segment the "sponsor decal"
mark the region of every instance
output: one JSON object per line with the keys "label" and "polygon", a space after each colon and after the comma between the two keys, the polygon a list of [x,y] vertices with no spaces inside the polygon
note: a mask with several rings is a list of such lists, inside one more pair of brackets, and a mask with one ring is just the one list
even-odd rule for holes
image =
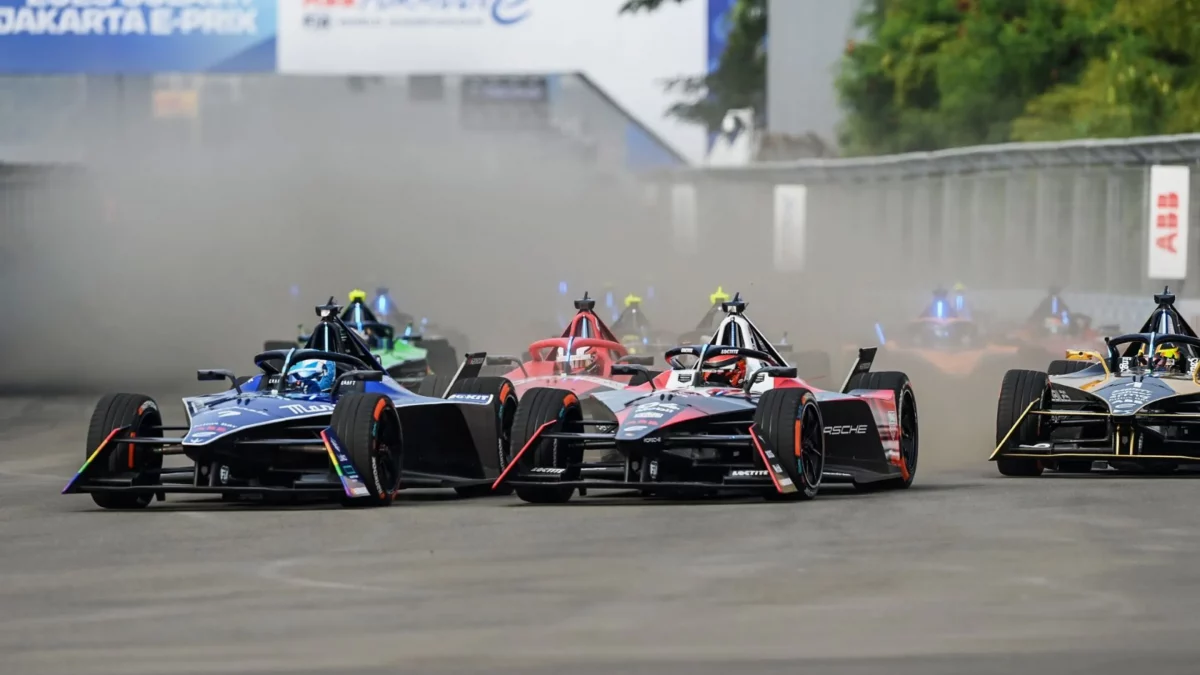
{"label": "sponsor decal", "polygon": [[658,474],[658,460],[652,460],[649,465],[649,476],[653,479],[657,478]]}
{"label": "sponsor decal", "polygon": [[468,27],[485,25],[510,26],[523,22],[531,16],[533,0],[303,0],[303,9],[307,12],[303,22],[309,29],[326,30],[333,25],[364,29],[412,26]]}
{"label": "sponsor decal", "polygon": [[228,465],[221,465],[219,473],[219,478],[222,485],[227,485],[229,481],[230,475],[230,471]]}
{"label": "sponsor decal", "polygon": [[867,433],[868,425],[863,424],[861,425],[848,425],[828,426],[824,428],[825,435],[862,435]]}
{"label": "sponsor decal", "polygon": [[1051,396],[1052,400],[1057,401],[1070,401],[1071,397],[1065,391],[1058,389],[1051,389]]}
{"label": "sponsor decal", "polygon": [[198,432],[190,434],[191,439],[198,439],[210,437],[216,435],[216,432],[206,431],[204,432]]}
{"label": "sponsor decal", "polygon": [[239,410],[224,410],[217,413],[217,418],[224,418],[238,416],[242,414]]}
{"label": "sponsor decal", "polygon": [[770,473],[766,470],[735,470],[731,472],[731,477],[767,477]]}
{"label": "sponsor decal", "polygon": [[330,412],[334,410],[334,405],[326,403],[318,404],[296,404],[281,406],[281,409],[295,415],[311,414],[325,412]]}
{"label": "sponsor decal", "polygon": [[1112,391],[1108,396],[1109,404],[1115,407],[1124,408],[1141,406],[1148,402],[1154,398],[1154,393],[1150,390],[1139,387],[1129,386]]}
{"label": "sponsor decal", "polygon": [[537,473],[554,474],[556,475],[564,473],[566,470],[565,468],[543,467],[536,467],[530,470],[533,473]]}
{"label": "sponsor decal", "polygon": [[488,394],[459,393],[461,394],[454,394],[449,397],[449,400],[456,400],[478,404],[486,404],[491,403],[495,396]]}
{"label": "sponsor decal", "polygon": [[663,438],[659,437],[648,437],[643,439],[643,443],[661,443]]}
{"label": "sponsor decal", "polygon": [[642,431],[650,427],[642,424],[637,425],[629,426],[622,430],[625,433],[632,433]]}
{"label": "sponsor decal", "polygon": [[672,413],[679,411],[684,407],[678,404],[661,402],[645,403],[637,405],[634,409],[634,414],[637,415],[641,413],[651,412]]}
{"label": "sponsor decal", "polygon": [[658,412],[636,411],[631,418],[636,419],[659,419],[664,417],[665,413]]}
{"label": "sponsor decal", "polygon": [[237,428],[237,425],[227,424],[210,424],[194,426],[192,430],[194,436],[196,432],[203,432],[224,433]]}

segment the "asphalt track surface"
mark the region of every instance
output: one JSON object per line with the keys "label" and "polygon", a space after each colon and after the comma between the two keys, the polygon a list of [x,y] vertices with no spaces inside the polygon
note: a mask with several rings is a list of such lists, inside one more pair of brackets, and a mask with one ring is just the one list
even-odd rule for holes
{"label": "asphalt track surface", "polygon": [[82,461],[84,431],[92,398],[0,399],[0,673],[11,674],[386,673],[568,675],[837,674],[1196,673],[1200,630],[1200,485],[1189,479],[1046,477],[1032,480],[1002,479],[986,461],[989,429],[961,425],[941,434],[929,405],[924,406],[922,453],[917,482],[909,492],[865,495],[828,487],[811,503],[783,504],[753,500],[679,503],[586,498],[563,507],[527,506],[511,498],[466,501],[436,491],[407,493],[389,510],[241,507],[209,501],[168,501],[137,513],[101,512],[86,495],[60,496],[58,491]]}

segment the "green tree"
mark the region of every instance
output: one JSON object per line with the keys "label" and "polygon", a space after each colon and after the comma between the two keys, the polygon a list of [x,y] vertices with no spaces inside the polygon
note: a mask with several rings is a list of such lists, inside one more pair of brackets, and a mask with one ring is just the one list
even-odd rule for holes
{"label": "green tree", "polygon": [[1077,1],[1072,9],[1086,16],[1097,33],[1104,36],[1103,48],[1097,49],[1079,81],[1063,83],[1028,103],[1023,115],[1013,123],[1014,140],[1056,140],[1086,137],[1120,137],[1191,132],[1200,129],[1200,25],[1193,19],[1200,14],[1200,0],[1111,0],[1106,3]]}
{"label": "green tree", "polygon": [[[862,42],[848,45],[836,84],[846,114],[840,139],[843,151],[849,154],[882,154],[1007,141],[1011,137],[1013,120],[1025,112],[1028,102],[1062,81],[1075,82],[1086,67],[1089,53],[1103,36],[1096,33],[1087,13],[1073,10],[1083,0],[870,0],[864,3],[855,23],[868,35]],[[1110,3],[1115,0],[1096,0],[1086,5]]]}
{"label": "green tree", "polygon": [[[725,50],[715,71],[704,76],[685,76],[672,81],[666,86],[682,95],[685,100],[672,106],[668,112],[679,118],[702,124],[711,129],[718,129],[728,109],[747,108],[762,112],[765,101],[766,65],[765,39],[767,32],[767,0],[738,0],[731,13],[731,28]],[[682,3],[686,0],[628,0],[621,8],[621,13],[635,13],[639,11],[653,11],[666,2]]]}

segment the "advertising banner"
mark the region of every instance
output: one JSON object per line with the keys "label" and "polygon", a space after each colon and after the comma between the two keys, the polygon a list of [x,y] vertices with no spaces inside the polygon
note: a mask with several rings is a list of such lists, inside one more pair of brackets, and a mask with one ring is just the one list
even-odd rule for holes
{"label": "advertising banner", "polygon": [[777,271],[786,272],[798,272],[803,270],[805,262],[805,253],[807,190],[805,185],[776,185],[774,195],[774,263]]}
{"label": "advertising banner", "polygon": [[[0,0],[0,74],[141,74],[183,72],[232,73],[273,72],[276,68],[277,0]],[[284,0],[284,4],[298,4],[301,0]]]}
{"label": "advertising banner", "polygon": [[1150,168],[1149,197],[1149,218],[1148,225],[1149,247],[1148,278],[1158,280],[1180,280],[1186,278],[1188,248],[1190,173],[1189,167],[1155,165]]}
{"label": "advertising banner", "polygon": [[666,112],[678,95],[665,90],[669,79],[705,74],[707,66],[707,2],[665,3],[653,13],[620,14],[624,0],[332,0],[295,0],[279,5],[279,69],[281,73],[305,75],[390,75],[411,74],[514,75],[583,74],[628,114],[695,163],[705,156],[705,130],[668,117]]}

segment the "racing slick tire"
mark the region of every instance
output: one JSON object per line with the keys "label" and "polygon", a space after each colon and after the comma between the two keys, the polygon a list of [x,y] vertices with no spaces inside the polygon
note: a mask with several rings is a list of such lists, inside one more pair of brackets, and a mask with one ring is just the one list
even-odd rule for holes
{"label": "racing slick tire", "polygon": [[421,342],[420,346],[426,350],[426,362],[434,374],[454,376],[458,368],[459,362],[455,349],[445,339],[435,339]]}
{"label": "racing slick tire", "polygon": [[[997,409],[996,442],[998,446],[1002,443],[1007,447],[1037,443],[1040,435],[1040,416],[1027,416],[1015,430],[1013,426],[1033,401],[1044,401],[1049,388],[1049,381],[1046,373],[1029,370],[1009,370],[1003,378]],[[1044,471],[1044,463],[1036,459],[998,457],[997,462],[998,469],[1002,475],[1014,477],[1039,477]]]}
{"label": "racing slick tire", "polygon": [[1065,375],[1081,371],[1093,365],[1093,362],[1070,360],[1054,360],[1049,365],[1046,372],[1049,376]]}
{"label": "racing slick tire", "polygon": [[[768,390],[761,396],[754,418],[755,428],[776,456],[780,465],[798,490],[793,493],[780,493],[773,489],[763,495],[770,500],[812,500],[818,493],[825,464],[825,447],[823,418],[815,395],[807,389],[799,387]],[[756,468],[761,468],[762,456],[757,456],[755,463]]]}
{"label": "racing slick tire", "polygon": [[421,396],[436,398],[442,398],[453,379],[453,374],[448,374],[438,375],[426,375],[417,387],[416,393]]}
{"label": "racing slick tire", "polygon": [[865,491],[883,489],[906,489],[911,486],[917,470],[919,454],[919,427],[918,408],[913,389],[906,373],[895,371],[880,371],[854,375],[850,389],[889,390],[893,392],[897,406],[897,421],[900,427],[900,459],[903,463],[902,477],[876,482],[865,483],[855,482],[854,488]]}
{"label": "racing slick tire", "polygon": [[[517,408],[512,431],[511,446],[519,451],[527,445],[540,428],[551,423],[547,431],[582,431],[582,410],[578,398],[573,392],[552,388],[533,388],[524,393]],[[582,445],[574,445],[569,442],[556,439],[538,440],[520,457],[517,468],[521,474],[533,473],[535,469],[566,468],[568,464],[581,462],[583,455]],[[575,488],[556,486],[552,485],[520,486],[515,489],[516,495],[525,502],[538,504],[565,503],[574,495]]]}
{"label": "racing slick tire", "polygon": [[343,499],[345,506],[360,506],[381,507],[391,505],[399,488],[403,461],[403,431],[391,399],[383,394],[373,393],[349,393],[340,396],[335,406],[330,425],[344,447],[349,458],[369,492],[367,496]]}
{"label": "racing slick tire", "polygon": [[[142,437],[160,437],[162,424],[161,414],[155,401],[150,397],[140,394],[117,393],[104,396],[95,407],[88,428],[85,460],[90,457],[115,428],[129,426],[130,430],[120,434],[111,441],[115,443],[121,438]],[[94,470],[96,476],[110,476],[133,473],[136,485],[157,484],[161,481],[156,472],[162,468],[163,460],[162,454],[128,444],[119,444],[109,454],[105,465]],[[91,496],[95,504],[105,509],[144,509],[153,500],[153,495],[115,492],[92,492]]]}
{"label": "racing slick tire", "polygon": [[[511,458],[512,431],[518,404],[515,388],[507,378],[486,376],[459,380],[450,389],[449,394],[478,394],[489,395],[493,397],[491,405],[496,414],[497,426],[496,431],[498,468],[503,472]],[[465,498],[510,495],[514,492],[512,486],[502,485],[499,489],[493,490],[491,481],[485,484],[458,486],[454,488],[457,494]]]}

